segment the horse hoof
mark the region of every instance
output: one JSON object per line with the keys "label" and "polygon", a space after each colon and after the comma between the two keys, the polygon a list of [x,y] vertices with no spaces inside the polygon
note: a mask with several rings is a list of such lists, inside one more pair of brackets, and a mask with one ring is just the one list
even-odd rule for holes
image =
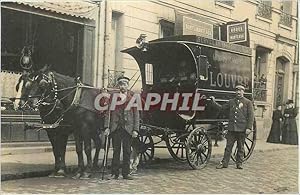
{"label": "horse hoof", "polygon": [[81,179],[90,179],[91,175],[92,174],[88,173],[84,172],[80,178]]}
{"label": "horse hoof", "polygon": [[77,174],[72,177],[74,179],[79,179],[81,175],[80,173],[76,173]]}
{"label": "horse hoof", "polygon": [[62,178],[66,176],[65,173],[66,172],[62,169],[61,169],[56,173],[55,178]]}

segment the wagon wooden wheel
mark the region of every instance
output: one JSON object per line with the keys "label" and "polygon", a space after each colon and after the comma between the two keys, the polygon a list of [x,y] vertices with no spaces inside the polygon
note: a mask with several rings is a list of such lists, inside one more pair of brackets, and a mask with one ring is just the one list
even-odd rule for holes
{"label": "wagon wooden wheel", "polygon": [[193,128],[194,125],[192,124],[188,124],[190,125],[186,125],[186,127],[184,131],[181,132],[183,133],[172,133],[167,135],[166,141],[166,145],[169,152],[172,157],[176,160],[180,162],[185,162],[186,160],[186,142],[188,134],[191,128]]}
{"label": "wagon wooden wheel", "polygon": [[[254,120],[253,127],[253,131],[248,135],[247,136],[245,140],[244,147],[244,155],[243,162],[249,159],[253,152],[256,142],[256,135],[257,131],[256,124],[256,120]],[[235,144],[232,151],[231,159],[235,162],[236,162],[237,147],[236,142]]]}
{"label": "wagon wooden wheel", "polygon": [[212,145],[211,140],[207,133],[205,131],[203,127],[199,127],[195,129],[189,134],[189,135],[187,139],[186,146],[186,152],[187,160],[190,166],[194,169],[199,169],[204,168],[207,164],[209,160],[211,155]]}
{"label": "wagon wooden wheel", "polygon": [[185,144],[187,135],[186,134],[184,135],[178,136],[178,134],[174,133],[173,134],[169,134],[166,140],[166,145],[169,152],[172,157],[176,160],[180,162],[185,162],[186,160]]}
{"label": "wagon wooden wheel", "polygon": [[153,140],[151,136],[146,134],[138,134],[138,141],[134,143],[133,144],[133,145],[136,144],[138,148],[138,150],[140,157],[140,163],[138,164],[144,164],[148,163],[153,159],[154,155],[154,144]]}

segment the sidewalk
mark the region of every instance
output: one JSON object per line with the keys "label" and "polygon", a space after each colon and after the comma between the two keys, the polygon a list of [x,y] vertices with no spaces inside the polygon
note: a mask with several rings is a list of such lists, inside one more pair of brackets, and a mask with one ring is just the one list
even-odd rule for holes
{"label": "sidewalk", "polygon": [[[53,170],[54,166],[54,158],[49,146],[44,146],[48,149],[42,149],[44,148],[39,146],[37,147],[21,147],[1,148],[1,181],[16,179],[26,178],[31,177],[37,177],[46,176]],[[298,148],[298,146],[278,144],[271,144],[266,142],[262,140],[257,140],[253,156],[256,152],[266,152],[276,150],[281,150],[294,149]],[[77,166],[77,156],[74,150],[74,144],[68,147],[66,154],[66,164],[69,170],[74,170]],[[221,141],[223,142],[218,142],[219,147],[212,147],[212,154],[211,158],[221,158],[223,154],[226,141]],[[172,158],[166,148],[155,148],[154,158],[163,159],[170,159]],[[99,164],[103,163],[102,162],[103,156],[103,150],[101,150],[100,155]],[[112,149],[110,149],[108,159],[112,159]],[[21,150],[26,151],[26,153],[20,153]],[[29,152],[31,149],[31,153]]]}

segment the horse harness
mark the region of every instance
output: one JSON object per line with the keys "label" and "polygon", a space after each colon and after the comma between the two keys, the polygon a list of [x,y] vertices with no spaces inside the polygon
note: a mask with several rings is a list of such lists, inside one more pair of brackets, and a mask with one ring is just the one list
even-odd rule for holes
{"label": "horse harness", "polygon": [[[42,78],[39,82],[39,84],[43,82],[48,84],[52,87],[51,88],[50,92],[47,94],[45,93],[49,90],[45,89],[44,91],[41,96],[41,97],[36,104],[38,107],[43,106],[49,106],[53,105],[49,112],[45,115],[43,116],[45,117],[50,115],[54,110],[59,109],[61,109],[57,106],[61,105],[61,101],[68,97],[70,95],[75,91],[75,94],[73,99],[71,103],[60,115],[56,121],[52,124],[45,124],[43,120],[42,121],[41,129],[52,129],[57,128],[60,124],[60,123],[64,118],[65,114],[70,110],[78,105],[80,100],[81,93],[83,85],[82,82],[77,79],[76,85],[74,86],[58,89],[58,87],[53,72],[49,72],[48,75],[42,73]],[[66,91],[69,90],[71,91],[61,98],[58,98],[59,91],[60,92]],[[33,81],[37,81],[40,75],[37,75],[33,80]],[[53,95],[52,99],[48,100]]]}

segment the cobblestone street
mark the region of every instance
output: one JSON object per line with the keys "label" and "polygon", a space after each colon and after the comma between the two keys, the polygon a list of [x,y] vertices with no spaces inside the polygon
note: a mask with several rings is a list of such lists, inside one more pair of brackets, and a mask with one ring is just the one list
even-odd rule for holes
{"label": "cobblestone street", "polygon": [[264,152],[255,152],[245,165],[243,170],[237,170],[233,163],[226,169],[218,170],[214,168],[220,159],[212,158],[207,167],[201,170],[191,170],[188,165],[175,162],[174,159],[158,161],[144,169],[140,169],[139,175],[135,177],[135,180],[130,181],[121,179],[117,180],[106,180],[102,181],[99,173],[89,180],[76,180],[69,178],[50,178],[46,177],[7,181],[2,182],[2,192],[13,193],[294,193],[298,192],[298,151],[294,149]]}

